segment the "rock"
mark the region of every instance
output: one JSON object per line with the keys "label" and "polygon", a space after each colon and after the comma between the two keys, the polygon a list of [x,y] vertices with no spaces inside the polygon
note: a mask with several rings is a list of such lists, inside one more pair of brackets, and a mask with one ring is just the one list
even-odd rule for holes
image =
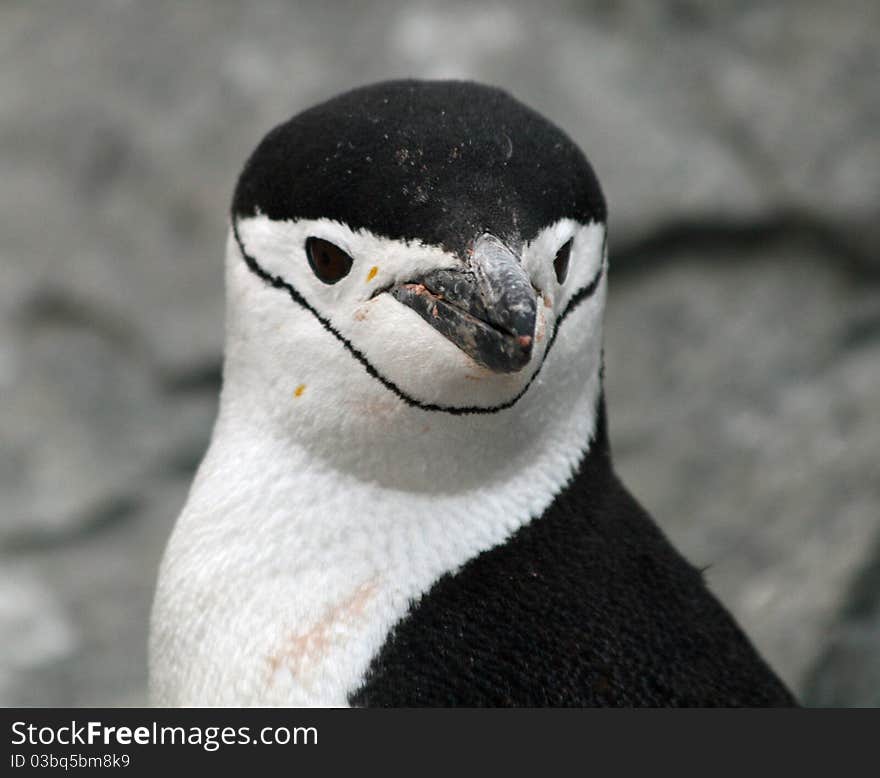
{"label": "rock", "polygon": [[[707,567],[707,579],[773,665],[796,690],[803,690],[809,670],[821,652],[829,625],[846,602],[851,576],[865,564],[878,527],[880,440],[870,419],[880,417],[880,296],[875,288],[836,270],[834,262],[801,246],[771,245],[744,255],[720,246],[711,259],[687,252],[658,261],[655,269],[611,279],[606,348],[606,380],[612,445],[618,468],[626,482],[694,565]],[[862,321],[874,324],[853,341]]]}
{"label": "rock", "polygon": [[181,392],[165,386],[146,349],[123,318],[104,313],[94,304],[79,303],[61,294],[45,293],[24,303],[11,317],[15,325],[5,341],[11,352],[5,377],[6,399],[0,407],[0,419],[4,432],[0,462],[0,483],[3,487],[4,508],[0,515],[0,540],[15,544],[71,540],[95,523],[102,523],[130,510],[142,499],[141,481],[163,462],[187,454],[190,469],[205,448],[214,411],[219,380],[206,392]]}
{"label": "rock", "polygon": [[30,569],[31,565],[7,562],[0,567],[0,632],[8,637],[0,645],[0,705],[9,706],[20,704],[22,698],[19,684],[23,676],[43,672],[48,667],[73,655],[78,648],[79,636],[75,627],[57,600],[54,591]]}
{"label": "rock", "polygon": [[[23,588],[0,587],[0,620],[5,633],[27,638],[17,649],[15,640],[0,654],[0,677],[8,676],[3,703],[9,705],[44,706],[143,706],[146,702],[147,642],[150,609],[159,560],[172,525],[184,501],[190,478],[145,479],[141,489],[149,496],[148,505],[131,511],[125,520],[108,523],[67,543],[28,549],[26,558],[16,563],[40,582],[39,596],[22,596]],[[14,620],[3,616],[8,603],[15,603]],[[2,568],[12,563],[0,557]]]}
{"label": "rock", "polygon": [[804,699],[807,704],[820,707],[839,706],[880,707],[880,602],[880,542],[876,542],[869,556],[869,563],[863,567],[853,581],[844,604],[826,638],[824,650],[811,669],[805,682]]}

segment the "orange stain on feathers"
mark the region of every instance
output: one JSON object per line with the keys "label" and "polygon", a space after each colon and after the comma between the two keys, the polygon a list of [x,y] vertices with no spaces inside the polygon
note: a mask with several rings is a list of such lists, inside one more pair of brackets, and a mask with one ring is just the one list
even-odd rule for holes
{"label": "orange stain on feathers", "polygon": [[309,675],[309,671],[316,669],[327,652],[337,644],[346,631],[345,627],[354,625],[362,619],[368,606],[378,591],[378,579],[372,579],[360,585],[346,598],[329,609],[315,624],[305,631],[291,633],[277,650],[267,657],[269,676],[269,683],[279,669],[285,668],[296,678],[302,680]]}
{"label": "orange stain on feathers", "polygon": [[294,396],[297,398],[301,397],[306,389],[306,384],[301,384],[294,390]]}

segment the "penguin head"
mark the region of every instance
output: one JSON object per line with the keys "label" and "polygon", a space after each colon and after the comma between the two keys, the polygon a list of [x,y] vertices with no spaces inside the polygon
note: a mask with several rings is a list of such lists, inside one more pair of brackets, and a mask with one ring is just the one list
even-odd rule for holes
{"label": "penguin head", "polygon": [[572,333],[559,359],[569,359],[593,342],[593,369],[598,370],[602,295],[596,293],[605,277],[605,203],[595,174],[579,148],[557,127],[501,90],[467,82],[396,81],[359,88],[312,108],[272,130],[257,147],[240,176],[233,200],[229,251],[232,312],[244,334],[226,349],[263,351],[263,377],[284,385],[284,393],[306,393],[315,385],[326,396],[344,386],[359,401],[460,415],[493,413],[515,406],[535,382],[575,308],[593,308],[588,325]]}

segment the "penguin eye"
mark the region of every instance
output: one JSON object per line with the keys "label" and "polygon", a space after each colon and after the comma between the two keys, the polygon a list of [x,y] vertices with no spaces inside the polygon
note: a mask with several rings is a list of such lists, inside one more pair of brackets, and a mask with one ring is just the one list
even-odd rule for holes
{"label": "penguin eye", "polygon": [[324,283],[330,285],[337,283],[349,273],[353,264],[353,260],[347,253],[331,242],[310,236],[306,242],[306,251],[310,266],[317,277]]}
{"label": "penguin eye", "polygon": [[554,267],[556,276],[559,283],[562,284],[566,279],[568,272],[572,241],[570,238],[558,251],[554,260]]}

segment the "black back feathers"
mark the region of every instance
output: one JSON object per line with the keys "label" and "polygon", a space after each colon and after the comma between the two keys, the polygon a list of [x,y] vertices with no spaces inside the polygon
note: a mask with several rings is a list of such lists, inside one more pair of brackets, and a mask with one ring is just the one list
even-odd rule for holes
{"label": "black back feathers", "polygon": [[246,217],[259,212],[274,220],[328,218],[393,239],[418,240],[462,254],[475,237],[487,231],[514,244],[532,239],[540,229],[566,216],[583,222],[606,220],[605,202],[594,172],[579,148],[556,126],[499,89],[468,82],[442,81],[391,81],[355,89],[305,111],[272,130],[257,147],[239,179],[233,202],[233,215]]}

